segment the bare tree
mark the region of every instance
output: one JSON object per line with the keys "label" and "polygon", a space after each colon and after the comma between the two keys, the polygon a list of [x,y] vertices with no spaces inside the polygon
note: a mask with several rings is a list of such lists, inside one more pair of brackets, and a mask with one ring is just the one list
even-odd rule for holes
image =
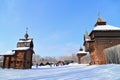
{"label": "bare tree", "polygon": [[33,57],[32,62],[33,60],[33,64],[39,64],[39,62],[41,58],[41,56],[39,55],[35,55],[34,53]]}
{"label": "bare tree", "polygon": [[2,56],[0,56],[0,67],[4,66],[3,65],[3,61],[4,57]]}
{"label": "bare tree", "polygon": [[77,58],[76,54],[70,54],[72,55],[68,55],[60,56],[59,59],[61,61],[69,60],[70,61],[77,62]]}
{"label": "bare tree", "polygon": [[104,50],[105,56],[106,64],[111,64],[112,63],[116,64],[120,64],[120,45],[116,45],[118,46],[112,46],[114,47],[107,48]]}
{"label": "bare tree", "polygon": [[42,57],[39,55],[34,55],[33,58],[33,64],[42,64],[40,63],[45,64],[49,62],[50,63],[56,63],[58,61],[57,58],[48,56]]}
{"label": "bare tree", "polygon": [[33,64],[42,64],[40,63],[45,64],[49,62],[50,63],[57,63],[59,61],[70,61],[77,62],[77,58],[76,54],[67,55],[63,56],[55,57],[48,56],[42,57],[39,55],[35,55],[34,53],[33,58]]}
{"label": "bare tree", "polygon": [[88,53],[87,55],[82,57],[81,59],[81,63],[88,64],[90,63],[90,55]]}

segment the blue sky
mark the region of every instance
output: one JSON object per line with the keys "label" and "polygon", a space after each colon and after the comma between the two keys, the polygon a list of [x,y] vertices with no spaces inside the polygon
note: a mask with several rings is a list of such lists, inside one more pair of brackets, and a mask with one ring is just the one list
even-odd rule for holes
{"label": "blue sky", "polygon": [[120,1],[118,0],[0,0],[0,53],[2,53],[13,49],[16,48],[17,41],[21,38],[25,36],[24,35],[26,31],[26,27],[28,27],[28,33],[30,37],[34,39],[34,48],[35,52],[41,56],[58,56],[75,53],[79,50],[80,46],[83,47],[83,37],[85,32],[87,31],[90,33],[93,28],[98,16],[99,11],[100,12],[100,16],[107,21],[108,24],[115,26],[120,27]]}

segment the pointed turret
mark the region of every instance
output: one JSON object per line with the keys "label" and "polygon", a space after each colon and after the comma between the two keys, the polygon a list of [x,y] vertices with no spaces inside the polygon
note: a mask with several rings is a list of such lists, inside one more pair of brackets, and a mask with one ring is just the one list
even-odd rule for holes
{"label": "pointed turret", "polygon": [[28,28],[26,28],[26,32],[24,36],[24,38],[19,39],[18,44],[17,42],[17,47],[28,47],[32,49],[33,49],[34,45],[33,43],[33,39],[31,38],[27,38],[29,37],[28,32]]}
{"label": "pointed turret", "polygon": [[85,56],[86,54],[87,56],[87,52],[83,51],[83,48],[81,46],[78,52],[77,51],[78,63],[81,64],[81,57]]}
{"label": "pointed turret", "polygon": [[88,34],[87,30],[84,35],[84,41],[90,41],[91,40],[89,35]]}
{"label": "pointed turret", "polygon": [[95,22],[95,27],[98,25],[106,25],[107,22],[99,16],[98,17],[96,24]]}
{"label": "pointed turret", "polygon": [[83,49],[84,48],[80,47],[79,51],[83,51]]}
{"label": "pointed turret", "polygon": [[29,35],[27,33],[24,35],[25,39],[28,39]]}
{"label": "pointed turret", "polygon": [[26,28],[26,34],[24,35],[25,39],[28,39],[29,36],[27,32],[28,32],[28,28]]}

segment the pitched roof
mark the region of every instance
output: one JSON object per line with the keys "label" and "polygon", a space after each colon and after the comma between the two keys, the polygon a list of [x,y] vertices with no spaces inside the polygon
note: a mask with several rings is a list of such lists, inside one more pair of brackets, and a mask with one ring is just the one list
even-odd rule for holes
{"label": "pitched roof", "polygon": [[80,54],[87,54],[87,52],[85,52],[81,47],[77,53]]}
{"label": "pitched roof", "polygon": [[29,47],[19,47],[15,49],[12,51],[19,50],[27,50],[31,48]]}
{"label": "pitched roof", "polygon": [[109,25],[106,24],[106,21],[99,16],[95,24],[95,26],[93,30],[94,31],[102,30],[102,31],[115,30],[120,30],[120,28],[118,27],[113,26]]}
{"label": "pitched roof", "polygon": [[91,41],[90,36],[89,37],[87,30],[84,36],[84,40],[87,41]]}
{"label": "pitched roof", "polygon": [[81,54],[87,54],[87,52],[83,51],[79,51],[76,53]]}
{"label": "pitched roof", "polygon": [[105,20],[100,17],[98,17],[97,22],[107,22]]}
{"label": "pitched roof", "polygon": [[14,55],[16,53],[14,51],[10,50],[11,51],[7,51],[3,53],[0,53],[0,55]]}
{"label": "pitched roof", "polygon": [[106,25],[107,22],[99,16],[94,26],[97,27],[95,26],[102,25]]}
{"label": "pitched roof", "polygon": [[19,39],[18,43],[19,42],[31,42],[33,40],[31,39],[26,39],[28,40],[24,39]]}
{"label": "pitched roof", "polygon": [[95,26],[93,30],[96,31],[102,30],[102,31],[115,30],[120,30],[120,28],[118,27],[113,26],[109,25],[97,25],[96,28]]}

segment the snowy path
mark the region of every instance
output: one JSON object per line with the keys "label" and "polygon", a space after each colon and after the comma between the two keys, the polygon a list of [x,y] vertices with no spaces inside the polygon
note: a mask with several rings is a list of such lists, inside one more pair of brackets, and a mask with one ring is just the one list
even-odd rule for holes
{"label": "snowy path", "polygon": [[90,66],[86,65],[73,64],[71,65],[66,66],[54,67],[50,67],[52,68],[48,67],[36,68],[24,70],[10,69],[0,69],[0,80],[120,80],[120,65],[113,65],[115,64],[107,65],[94,65]]}

